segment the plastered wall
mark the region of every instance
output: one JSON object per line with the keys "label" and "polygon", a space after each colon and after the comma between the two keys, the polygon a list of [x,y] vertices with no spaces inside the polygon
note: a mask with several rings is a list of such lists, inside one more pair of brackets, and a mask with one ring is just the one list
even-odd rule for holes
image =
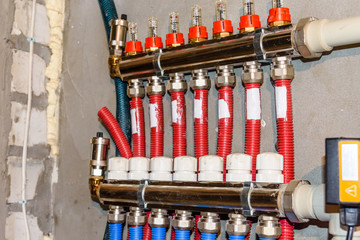
{"label": "plastered wall", "polygon": [[[40,229],[39,237],[46,233],[55,234],[55,239],[102,239],[106,220],[106,213],[96,204],[91,201],[88,189],[88,162],[90,154],[89,140],[99,130],[105,131],[97,119],[97,111],[104,105],[115,113],[115,91],[113,81],[108,77],[107,58],[108,54],[105,31],[97,1],[66,0],[64,48],[60,97],[60,156],[58,160],[58,182],[55,186],[55,198],[50,207],[45,200],[37,202],[31,211],[41,217],[33,223]],[[324,138],[329,137],[360,137],[360,123],[358,119],[360,111],[359,78],[360,47],[342,50],[337,50],[330,54],[326,54],[317,61],[293,61],[297,76],[293,82],[293,89],[296,165],[296,177],[309,180],[314,184],[323,183],[324,147]],[[9,118],[11,111],[11,100],[15,105],[24,104],[22,95],[14,94],[10,84],[12,64],[21,51],[26,51],[26,37],[11,37],[11,30],[16,19],[15,8],[15,1],[4,0],[0,14],[9,20],[0,29],[0,33],[15,43],[9,46],[9,42],[1,39],[0,50],[0,69],[4,69],[0,74],[1,102],[7,103],[0,107],[1,135],[5,138],[0,140],[1,179],[6,185],[0,185],[0,239],[5,238],[5,219],[3,213],[9,217],[9,205],[5,205],[5,200],[14,194],[11,190],[11,180],[8,176],[9,153],[19,157],[18,147],[10,147],[8,137],[13,124]],[[191,1],[155,0],[151,1],[141,0],[126,1],[115,0],[119,13],[127,13],[130,21],[138,21],[139,39],[143,40],[147,34],[146,21],[148,16],[156,15],[159,19],[160,35],[164,38],[168,30],[168,12],[180,11],[180,28],[186,37],[191,19],[190,7],[196,3],[203,7],[203,21],[210,33],[215,15],[213,1],[205,0]],[[286,5],[290,8],[294,22],[303,17],[313,16],[333,19],[359,15],[360,7],[357,0],[336,1],[332,0],[286,0]],[[275,151],[276,135],[274,100],[274,91],[269,78],[269,66],[264,66],[265,81],[262,87],[262,142],[261,151]],[[49,175],[53,167],[50,161],[45,161],[51,150],[44,144],[42,148],[34,148],[34,158],[42,157],[36,168],[39,173],[33,172],[38,180],[34,184],[42,199],[48,200],[50,188],[47,184],[51,180]],[[239,81],[234,91],[236,105],[234,109],[235,124],[234,129],[233,152],[242,152],[244,147],[244,90]],[[214,155],[216,143],[217,91],[214,87],[210,90],[209,105],[209,121],[210,153]],[[327,239],[327,225],[312,221],[315,226],[300,225],[295,239]],[[192,94],[189,90],[187,96],[188,153],[193,154]],[[234,28],[238,26],[239,18],[242,13],[240,0],[228,0],[228,16],[233,22]],[[172,138],[170,118],[165,118],[165,154],[171,156]],[[37,45],[37,53],[40,57],[39,61],[48,65],[50,54],[44,34],[44,43]],[[257,0],[256,10],[265,24],[270,2]],[[165,116],[170,116],[170,98],[167,94],[164,100]],[[148,99],[144,98],[148,141],[149,137]],[[49,223],[45,213],[53,211],[54,228]],[[36,111],[47,106],[45,91],[44,102],[38,103]],[[12,55],[11,49],[14,45],[20,50]],[[10,211],[19,212],[19,207],[14,204]],[[241,70],[237,68],[236,73],[240,76]],[[39,141],[43,134],[33,140]],[[214,79],[214,73],[210,73],[211,78]],[[18,169],[16,163],[12,169]],[[20,87],[16,92],[22,92]],[[113,147],[110,155],[114,154]],[[43,1],[38,2],[43,5]]]}

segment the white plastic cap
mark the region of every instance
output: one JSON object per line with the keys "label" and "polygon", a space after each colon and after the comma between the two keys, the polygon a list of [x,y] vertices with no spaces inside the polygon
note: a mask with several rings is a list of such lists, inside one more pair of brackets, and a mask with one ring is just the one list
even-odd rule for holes
{"label": "white plastic cap", "polygon": [[131,180],[136,180],[149,179],[149,175],[150,159],[145,157],[134,157],[129,159],[129,168],[128,179]]}
{"label": "white plastic cap", "polygon": [[179,156],[174,159],[174,166],[173,181],[196,181],[197,179],[197,173],[196,175],[197,169],[197,160],[195,157],[187,156]]}
{"label": "white plastic cap", "polygon": [[284,177],[282,173],[283,167],[283,156],[279,154],[270,152],[266,153],[262,153],[257,156],[257,161],[256,165],[257,169],[256,181],[258,182],[262,182],[283,183],[284,181]]}
{"label": "white plastic cap", "polygon": [[115,157],[108,159],[108,164],[107,179],[112,180],[127,180],[128,162],[129,161],[127,158],[119,157]]}
{"label": "white plastic cap", "polygon": [[151,171],[150,176],[150,180],[167,181],[172,181],[172,173],[171,173],[173,169],[173,159],[168,157],[155,157],[151,159],[150,164],[150,169]]}
{"label": "white plastic cap", "polygon": [[252,181],[252,177],[251,173],[252,167],[252,157],[249,155],[241,153],[235,153],[227,156],[227,160],[226,165],[228,172],[226,176],[226,181],[229,182],[239,182]]}
{"label": "white plastic cap", "polygon": [[198,180],[201,181],[222,182],[223,178],[222,172],[223,170],[223,158],[215,155],[208,155],[199,158],[199,171]]}

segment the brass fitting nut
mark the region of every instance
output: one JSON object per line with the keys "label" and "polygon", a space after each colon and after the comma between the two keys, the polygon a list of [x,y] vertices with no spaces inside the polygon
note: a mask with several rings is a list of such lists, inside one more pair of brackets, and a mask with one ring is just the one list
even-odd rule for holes
{"label": "brass fitting nut", "polygon": [[272,80],[277,80],[288,79],[293,80],[295,75],[294,69],[292,63],[291,65],[291,61],[290,57],[285,56],[283,57],[277,57],[273,59],[273,64],[271,68],[271,76]]}
{"label": "brass fitting nut", "polygon": [[129,225],[133,225],[144,226],[146,223],[146,213],[144,211],[137,207],[130,207],[130,211],[129,213],[128,220],[127,220]]}
{"label": "brass fitting nut", "polygon": [[175,210],[176,214],[174,218],[173,217],[173,222],[172,222],[174,229],[179,230],[192,230],[194,226],[194,220],[192,216],[191,217],[191,212],[180,210]]}
{"label": "brass fitting nut", "polygon": [[193,91],[196,90],[209,90],[211,87],[211,82],[210,78],[206,69],[197,69],[199,70],[194,70],[192,73],[192,77],[190,83],[190,87]]}
{"label": "brass fitting nut", "polygon": [[119,63],[121,59],[121,56],[115,55],[110,55],[108,59],[108,65],[110,73],[110,76],[113,78],[120,77]]}
{"label": "brass fitting nut", "polygon": [[148,80],[149,82],[146,88],[146,91],[147,95],[154,95],[158,94],[165,95],[166,91],[166,89],[165,85],[161,79],[155,76],[151,76],[153,77],[149,77]]}
{"label": "brass fitting nut", "polygon": [[310,18],[306,18],[300,19],[295,28],[293,35],[293,39],[297,50],[301,55],[302,57],[307,58],[316,58],[321,57],[322,53],[319,53],[311,51],[307,46],[307,44],[305,36],[305,30],[309,23],[310,23],[319,19],[312,17],[308,17]]}
{"label": "brass fitting nut", "polygon": [[109,212],[108,213],[107,220],[108,222],[113,224],[116,223],[125,223],[126,213],[122,207],[116,206],[110,206]]}
{"label": "brass fitting nut", "polygon": [[256,232],[260,239],[261,238],[272,238],[276,239],[279,238],[282,232],[280,224],[278,221],[278,218],[271,216],[267,216],[263,215],[259,217],[258,224],[256,228]]}
{"label": "brass fitting nut", "polygon": [[229,219],[226,224],[226,231],[229,235],[233,235],[244,236],[248,235],[250,229],[249,224],[249,223],[243,215],[239,214],[238,214],[233,213],[229,214]]}
{"label": "brass fitting nut", "polygon": [[252,61],[248,62],[245,62],[243,66],[242,77],[242,81],[244,84],[255,83],[263,84],[264,76],[263,71],[260,64],[256,61]]}
{"label": "brass fitting nut", "polygon": [[162,227],[167,228],[170,224],[170,220],[166,210],[162,209],[152,209],[152,213],[149,218],[149,225],[152,227]]}
{"label": "brass fitting nut", "polygon": [[234,88],[236,85],[236,81],[237,79],[234,72],[233,66],[227,65],[223,66],[218,66],[216,67],[217,73],[215,77],[215,84],[217,88],[224,87],[230,87]]}
{"label": "brass fitting nut", "polygon": [[203,212],[201,213],[201,217],[198,223],[198,228],[200,232],[216,234],[220,231],[221,227],[220,218],[219,220],[218,214],[215,213]]}
{"label": "brass fitting nut", "polygon": [[133,79],[128,81],[127,94],[129,98],[137,97],[144,98],[145,96],[145,89],[143,85],[143,81],[138,79]]}
{"label": "brass fitting nut", "polygon": [[170,78],[167,85],[167,90],[169,93],[178,92],[186,92],[187,90],[187,83],[184,77],[184,74],[182,73],[176,73],[168,75]]}

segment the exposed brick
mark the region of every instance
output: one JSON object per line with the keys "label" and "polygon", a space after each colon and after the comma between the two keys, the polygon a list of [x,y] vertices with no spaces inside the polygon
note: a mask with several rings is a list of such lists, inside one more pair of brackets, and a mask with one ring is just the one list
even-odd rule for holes
{"label": "exposed brick", "polygon": [[[10,177],[10,195],[7,200],[8,203],[15,203],[21,201],[22,177],[22,165],[20,157],[8,157],[8,174]],[[39,160],[27,160],[27,176],[26,195],[26,199],[29,200],[33,199],[35,197],[36,189],[40,175],[44,172],[44,165],[43,161]]]}
{"label": "exposed brick", "polygon": [[[11,87],[12,92],[17,92],[27,94],[28,90],[28,69],[29,59],[30,53],[23,51],[17,50],[13,52],[13,63],[11,69],[11,73],[13,77]],[[32,90],[35,96],[39,96],[46,93],[45,84],[45,74],[46,64],[44,60],[40,57],[34,53],[33,58],[33,79]]]}
{"label": "exposed brick", "polygon": [[[22,103],[12,102],[11,105],[11,112],[12,126],[11,130],[9,134],[9,145],[13,145],[22,146],[24,141],[25,122],[26,116],[26,105],[20,104]],[[31,111],[30,127],[29,134],[28,146],[33,146],[39,144],[46,144],[46,111],[41,111],[33,108]]]}

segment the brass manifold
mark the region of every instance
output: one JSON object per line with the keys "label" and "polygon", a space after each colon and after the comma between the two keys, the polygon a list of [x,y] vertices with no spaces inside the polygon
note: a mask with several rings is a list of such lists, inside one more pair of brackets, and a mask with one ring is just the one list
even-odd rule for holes
{"label": "brass manifold", "polygon": [[89,181],[92,198],[104,205],[115,205],[125,207],[138,207],[144,209],[156,208],[178,210],[199,211],[225,213],[239,212],[246,216],[259,216],[263,214],[280,217],[286,217],[293,222],[306,222],[307,220],[297,213],[297,208],[295,198],[296,192],[303,187],[309,187],[310,183],[302,180],[295,180],[287,184],[246,182],[242,183],[191,182],[173,182],[142,180],[141,181],[125,180],[120,181],[114,180],[105,180],[95,177],[91,177]]}

